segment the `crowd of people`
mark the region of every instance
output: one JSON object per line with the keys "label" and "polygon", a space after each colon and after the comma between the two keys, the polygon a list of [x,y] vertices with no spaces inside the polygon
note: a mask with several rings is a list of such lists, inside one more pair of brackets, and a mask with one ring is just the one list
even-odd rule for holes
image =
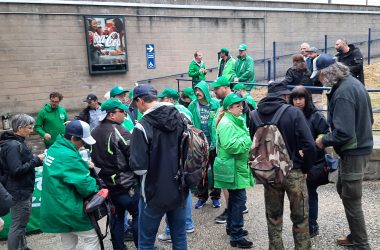
{"label": "crowd of people", "polygon": [[[84,238],[84,249],[101,249],[101,243],[92,223],[84,210],[84,201],[99,191],[100,187],[93,169],[102,181],[115,208],[111,215],[110,230],[113,249],[126,249],[124,242],[125,233],[129,232],[137,249],[155,249],[155,240],[172,243],[172,249],[187,250],[187,235],[195,231],[192,215],[192,195],[197,196],[194,209],[201,209],[210,197],[213,208],[220,208],[224,197],[225,209],[214,221],[224,225],[232,247],[251,248],[254,244],[249,238],[249,233],[244,227],[244,213],[248,213],[246,190],[254,186],[255,180],[250,168],[251,149],[255,147],[256,132],[264,125],[275,124],[280,133],[291,165],[283,185],[264,184],[265,205],[270,249],[284,249],[282,239],[284,195],[289,197],[295,249],[311,249],[311,238],[319,234],[317,187],[329,183],[324,148],[332,146],[340,158],[337,191],[343,203],[350,231],[349,235],[337,238],[337,244],[358,249],[370,249],[367,236],[361,202],[363,174],[373,148],[372,129],[373,118],[370,98],[364,86],[362,58],[357,48],[341,39],[336,42],[337,59],[328,54],[318,54],[318,50],[305,43],[301,45],[300,53],[292,57],[293,65],[287,72],[284,80],[269,83],[267,95],[257,103],[250,94],[255,82],[254,61],[247,53],[247,44],[240,45],[238,59],[232,58],[227,48],[222,48],[217,79],[210,84],[205,82],[207,71],[200,51],[196,51],[189,67],[189,75],[193,80],[193,87],[185,88],[179,93],[176,89],[166,88],[159,94],[152,85],[144,84],[129,90],[117,85],[105,95],[105,100],[101,103],[96,95],[90,93],[84,100],[88,106],[70,121],[64,108],[59,105],[63,98],[59,92],[51,92],[48,103],[39,111],[36,120],[26,114],[15,115],[12,120],[12,131],[5,131],[0,138],[1,152],[5,170],[0,187],[1,216],[10,208],[12,223],[8,236],[8,250],[28,249],[25,234],[26,225],[29,219],[36,167],[43,166],[43,176],[40,226],[43,233],[60,234],[62,249],[75,249],[79,238]],[[193,188],[183,188],[179,178],[181,138],[189,123],[204,133],[209,148],[209,156],[206,169],[199,184]],[[47,150],[42,154],[34,156],[24,141],[34,130],[43,138]],[[322,94],[319,89],[310,91],[304,86],[330,86],[327,120],[319,109]],[[157,236],[159,226],[165,216],[166,230]],[[90,158],[83,157],[82,151],[90,152]],[[287,85],[299,85],[291,91]]]}

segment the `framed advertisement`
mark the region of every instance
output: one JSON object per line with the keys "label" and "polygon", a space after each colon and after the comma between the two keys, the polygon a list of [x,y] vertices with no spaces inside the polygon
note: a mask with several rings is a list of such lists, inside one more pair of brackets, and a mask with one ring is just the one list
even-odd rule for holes
{"label": "framed advertisement", "polygon": [[125,20],[123,16],[84,16],[85,22],[86,41],[88,60],[89,74],[101,74],[125,72],[127,71],[127,48],[126,43]]}

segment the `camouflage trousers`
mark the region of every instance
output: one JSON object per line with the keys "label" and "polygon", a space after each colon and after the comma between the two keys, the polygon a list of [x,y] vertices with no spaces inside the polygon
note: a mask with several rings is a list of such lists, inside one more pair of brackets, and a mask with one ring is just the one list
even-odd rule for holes
{"label": "camouflage trousers", "polygon": [[299,250],[310,249],[311,245],[309,233],[308,218],[308,196],[305,176],[300,169],[292,169],[286,179],[286,183],[283,187],[277,188],[268,185],[264,185],[265,189],[264,189],[266,213],[269,241],[269,250],[279,250],[284,249],[282,237],[283,219],[284,196],[286,191],[286,193],[289,199],[291,215],[290,215],[293,225],[293,234],[295,249]]}

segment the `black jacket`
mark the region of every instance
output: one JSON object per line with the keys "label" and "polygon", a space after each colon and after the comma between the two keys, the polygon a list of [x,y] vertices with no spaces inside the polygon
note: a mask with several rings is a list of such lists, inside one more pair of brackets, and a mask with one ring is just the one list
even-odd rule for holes
{"label": "black jacket", "polygon": [[16,135],[12,132],[5,132],[1,135],[0,140],[6,140],[5,144],[2,147],[5,164],[5,171],[7,178],[5,183],[5,187],[12,196],[15,201],[23,201],[30,198],[34,190],[35,178],[35,167],[41,166],[42,162],[38,156],[33,156],[31,150],[27,146],[25,142],[25,138]]}
{"label": "black jacket", "polygon": [[163,211],[168,211],[178,207],[182,204],[183,198],[183,193],[180,189],[180,181],[178,180],[179,160],[179,149],[181,137],[184,130],[185,126],[180,113],[173,105],[159,103],[145,112],[143,117],[137,124],[132,134],[131,143],[131,151],[130,164],[135,173],[141,176],[142,195],[146,203],[150,206]]}
{"label": "black jacket", "polygon": [[367,155],[371,154],[373,146],[372,128],[373,120],[373,116],[371,102],[370,98],[363,84],[350,75],[333,86],[328,96],[328,120],[332,132],[324,136],[322,141],[325,146],[333,146],[336,152],[341,155]]}
{"label": "black jacket", "polygon": [[349,47],[350,48],[348,52],[344,54],[344,53],[340,52],[336,54],[337,60],[342,63],[349,67],[351,75],[355,77],[357,79],[364,84],[363,60],[363,56],[359,48],[356,47],[352,44],[350,44]]}
{"label": "black jacket", "polygon": [[0,182],[0,217],[5,215],[9,213],[10,209],[13,205],[12,197]]}
{"label": "black jacket", "polygon": [[91,157],[96,167],[101,169],[98,175],[106,184],[112,195],[124,193],[128,192],[130,188],[137,184],[137,178],[134,174],[129,165],[130,147],[130,142],[131,134],[117,123],[104,119],[91,133],[92,137],[97,141],[92,147]]}
{"label": "black jacket", "polygon": [[[90,124],[90,116],[89,111],[90,113],[91,108],[87,106],[87,107],[82,110],[79,114],[79,115],[75,117],[75,119],[84,121],[85,122],[89,124]],[[101,105],[101,103],[98,104]]]}
{"label": "black jacket", "polygon": [[311,79],[310,78],[311,74],[308,70],[304,71],[303,71],[292,67],[287,70],[284,81],[282,82],[286,82],[287,85],[296,85],[313,86],[313,83]]}
{"label": "black jacket", "polygon": [[[289,156],[293,161],[293,169],[301,169],[303,173],[307,173],[313,164],[315,159],[315,143],[303,113],[297,108],[291,106],[284,112],[277,125],[282,135],[288,151]],[[264,97],[259,103],[257,109],[260,117],[263,123],[267,123],[271,121],[275,113],[282,105],[287,104],[284,99],[277,97]],[[251,137],[252,139],[257,128],[253,121],[249,129]],[[298,150],[302,150],[304,155],[302,159]]]}

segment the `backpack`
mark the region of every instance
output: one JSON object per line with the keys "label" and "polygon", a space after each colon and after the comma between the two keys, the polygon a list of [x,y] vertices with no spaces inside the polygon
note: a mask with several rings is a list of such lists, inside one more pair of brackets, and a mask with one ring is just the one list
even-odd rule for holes
{"label": "backpack", "polygon": [[193,188],[199,184],[205,172],[209,157],[209,147],[206,136],[204,135],[203,131],[190,124],[187,120],[183,118],[185,124],[185,128],[181,138],[180,149],[180,167],[182,179],[182,187]]}
{"label": "backpack", "polygon": [[0,205],[1,203],[0,210],[0,216],[4,216],[10,212],[10,209],[13,205],[13,201],[12,197],[6,189],[5,187],[8,177],[6,169],[6,163],[4,155],[3,147],[7,141],[8,140],[1,140],[0,143]]}
{"label": "backpack", "polygon": [[291,105],[282,105],[276,112],[270,122],[265,124],[262,122],[258,114],[257,110],[253,111],[253,119],[257,129],[253,139],[253,143],[250,151],[249,160],[249,165],[254,176],[259,183],[275,186],[282,186],[288,173],[292,169],[293,163],[289,156],[283,137],[277,126],[279,120],[284,112]]}

